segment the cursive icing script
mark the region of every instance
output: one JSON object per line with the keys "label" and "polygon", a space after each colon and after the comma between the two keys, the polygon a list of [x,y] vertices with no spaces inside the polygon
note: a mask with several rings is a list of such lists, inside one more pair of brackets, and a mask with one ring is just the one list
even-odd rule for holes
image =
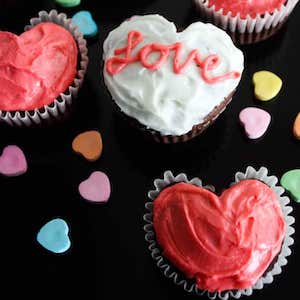
{"label": "cursive icing script", "polygon": [[[192,50],[184,62],[180,65],[179,59],[183,44],[179,42],[169,45],[156,44],[156,43],[146,45],[139,50],[137,54],[132,55],[132,52],[143,39],[143,35],[138,31],[131,31],[128,33],[127,44],[125,47],[117,49],[113,52],[116,55],[108,59],[106,63],[106,71],[112,76],[119,73],[130,64],[140,61],[141,64],[147,69],[155,71],[162,67],[169,56],[171,50],[175,52],[173,63],[173,70],[175,74],[182,74],[189,64],[193,62],[200,68],[200,74],[205,82],[209,84],[212,84],[224,81],[230,79],[234,79],[239,78],[241,74],[235,71],[232,71],[220,76],[211,77],[208,73],[213,70],[216,69],[220,62],[220,57],[214,54],[208,55],[205,59],[201,58],[199,51],[196,49]],[[150,54],[158,51],[160,57],[154,62],[150,63],[146,60]]]}

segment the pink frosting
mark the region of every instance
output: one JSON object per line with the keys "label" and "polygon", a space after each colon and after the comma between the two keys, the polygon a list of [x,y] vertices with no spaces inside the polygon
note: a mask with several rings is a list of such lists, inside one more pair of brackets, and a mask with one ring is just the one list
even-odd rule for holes
{"label": "pink frosting", "polygon": [[42,107],[51,103],[72,83],[76,74],[77,60],[77,56],[78,52],[76,43],[70,32],[62,27],[53,23],[46,22],[35,26],[30,30],[18,36],[8,32],[0,32],[0,109],[7,111],[30,110]]}
{"label": "pink frosting", "polygon": [[157,240],[161,247],[164,255],[189,278],[194,278],[199,289],[211,291],[219,291],[248,288],[256,283],[258,279],[262,276],[281,248],[283,239],[285,235],[286,226],[281,207],[275,193],[265,184],[257,180],[245,180],[224,191],[220,197],[205,189],[186,183],[179,183],[164,189],[154,201],[153,222]]}
{"label": "pink frosting", "polygon": [[215,10],[223,9],[223,14],[226,15],[231,12],[233,17],[240,13],[241,18],[246,18],[248,14],[254,19],[259,13],[259,15],[263,14],[267,12],[272,13],[277,9],[287,2],[287,0],[208,0],[209,4],[209,7],[215,5]]}

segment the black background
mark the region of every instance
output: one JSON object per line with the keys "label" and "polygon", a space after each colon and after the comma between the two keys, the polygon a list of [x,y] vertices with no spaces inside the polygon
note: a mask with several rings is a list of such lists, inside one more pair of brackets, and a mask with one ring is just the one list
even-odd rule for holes
{"label": "black background", "polygon": [[[29,169],[25,175],[13,178],[0,177],[1,203],[1,265],[1,292],[9,291],[9,300],[17,293],[33,298],[64,297],[70,298],[83,293],[85,299],[102,299],[137,297],[144,299],[184,299],[193,298],[162,275],[151,258],[144,237],[142,218],[148,190],[152,188],[153,179],[160,177],[165,170],[170,169],[176,172],[185,172],[191,177],[196,176],[213,185],[220,191],[232,181],[236,171],[244,171],[249,164],[255,167],[266,166],[275,175],[279,177],[287,170],[300,167],[300,144],[292,135],[293,122],[300,109],[299,83],[300,25],[300,9],[296,9],[284,29],[275,37],[263,43],[242,48],[246,59],[243,78],[231,104],[215,123],[201,136],[185,144],[171,145],[158,145],[146,140],[119,118],[114,109],[102,79],[102,43],[108,32],[126,18],[134,14],[160,13],[182,28],[199,18],[195,13],[191,1],[144,0],[82,1],[81,6],[71,9],[60,8],[51,1],[33,1],[0,0],[0,29],[21,33],[25,24],[41,10],[55,8],[72,16],[74,12],[84,8],[90,10],[99,26],[99,36],[89,41],[90,63],[85,81],[77,102],[77,106],[71,118],[65,123],[51,128],[19,129],[0,124],[0,152],[7,144],[15,144],[21,147],[27,156]],[[255,291],[252,299],[269,299],[290,297],[296,294],[298,277],[300,246],[295,233],[295,244],[288,264],[271,285],[267,285],[262,291]],[[72,246],[68,252],[62,255],[55,255],[42,248],[36,241],[36,235],[41,226],[54,217],[61,217],[69,223]],[[111,178],[112,194],[109,202],[104,205],[93,205],[84,201],[77,192],[78,184],[96,170],[103,170]],[[262,107],[272,114],[272,122],[266,135],[258,141],[249,141],[238,123],[238,112],[248,105]],[[283,79],[283,89],[274,101],[262,104],[253,99],[252,73],[265,68],[276,73]],[[77,133],[96,128],[102,133],[104,148],[102,156],[97,162],[91,163],[71,152],[71,143]],[[293,201],[296,231],[299,224],[297,217],[300,211],[299,205]]]}

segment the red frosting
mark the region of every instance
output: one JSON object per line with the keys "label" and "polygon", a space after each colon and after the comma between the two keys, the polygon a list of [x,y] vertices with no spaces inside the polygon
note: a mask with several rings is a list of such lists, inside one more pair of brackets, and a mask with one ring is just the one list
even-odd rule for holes
{"label": "red frosting", "polygon": [[254,285],[264,273],[274,258],[280,251],[286,228],[284,217],[276,194],[265,184],[256,180],[245,180],[224,191],[220,197],[205,189],[186,183],[179,183],[164,189],[154,201],[154,209],[153,222],[157,240],[163,251],[163,255],[168,259],[189,278],[194,278],[199,289],[211,291],[220,291],[247,288]]}
{"label": "red frosting", "polygon": [[[180,54],[184,45],[179,42],[169,45],[164,45],[156,43],[148,44],[141,48],[136,55],[132,55],[133,50],[143,39],[142,33],[135,31],[130,31],[128,34],[127,43],[126,47],[120,48],[114,51],[115,56],[108,59],[106,63],[106,71],[111,75],[115,75],[122,71],[126,67],[130,64],[140,61],[144,68],[154,71],[160,69],[169,56],[171,51],[175,52],[173,63],[173,72],[176,74],[182,74],[192,61],[200,68],[200,75],[206,83],[212,84],[224,81],[230,79],[235,79],[241,76],[240,72],[232,71],[219,76],[213,77],[209,75],[209,71],[215,70],[220,62],[219,56],[212,54],[208,55],[205,59],[201,58],[201,55],[197,49],[192,50],[184,62],[180,63]],[[149,63],[147,60],[148,56],[155,51],[160,53],[158,60],[153,63]],[[125,55],[121,57],[122,53]]]}
{"label": "red frosting", "polygon": [[0,109],[6,111],[29,110],[40,108],[53,102],[73,81],[76,74],[77,62],[77,46],[75,41],[71,34],[61,26],[51,23],[46,22],[35,26],[30,30],[18,36],[8,32],[0,32]]}
{"label": "red frosting", "polygon": [[219,10],[219,9],[223,8],[223,14],[226,15],[230,12],[232,12],[232,15],[235,16],[240,13],[241,18],[246,18],[249,14],[252,18],[256,18],[257,14],[261,15],[267,12],[272,13],[276,10],[274,9],[278,9],[288,1],[286,0],[208,0],[209,7],[215,5],[215,10]]}

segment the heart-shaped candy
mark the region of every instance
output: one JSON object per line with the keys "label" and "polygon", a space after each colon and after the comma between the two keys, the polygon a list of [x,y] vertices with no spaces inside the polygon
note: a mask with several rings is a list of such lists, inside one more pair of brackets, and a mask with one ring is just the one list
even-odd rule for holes
{"label": "heart-shaped candy", "polygon": [[293,131],[294,136],[298,139],[300,139],[300,112],[299,112],[294,122]]}
{"label": "heart-shaped candy", "polygon": [[67,224],[63,219],[57,218],[50,221],[43,226],[40,230],[37,235],[37,240],[43,247],[52,252],[57,253],[62,253],[66,251],[70,248],[71,243],[68,235],[69,231],[69,228]]}
{"label": "heart-shaped candy", "polygon": [[0,110],[8,111],[29,110],[40,108],[51,103],[63,92],[71,85],[76,74],[78,52],[76,43],[71,33],[61,26],[49,22],[45,22],[37,25],[18,36],[8,32],[0,32]]}
{"label": "heart-shaped candy", "polygon": [[186,277],[195,279],[198,288],[202,290],[215,291],[220,291],[242,289],[253,286],[264,273],[281,249],[286,229],[286,225],[278,198],[272,189],[265,184],[258,180],[248,179],[240,182],[225,190],[220,197],[208,190],[188,183],[177,183],[162,190],[153,203],[153,224],[157,240],[165,257],[186,275]]}
{"label": "heart-shaped candy", "polygon": [[81,0],[55,0],[56,3],[63,7],[73,7],[78,6],[81,2]]}
{"label": "heart-shaped candy", "polygon": [[268,101],[274,98],[280,91],[282,87],[282,80],[275,74],[271,72],[267,71],[261,71],[254,73],[253,78],[253,80],[255,97],[259,100],[266,101]]}
{"label": "heart-shaped candy", "polygon": [[247,135],[250,139],[255,139],[259,138],[264,135],[271,121],[271,117],[269,113],[259,108],[253,107],[247,107],[240,112],[239,117],[240,122],[241,122],[245,129],[245,131]]}
{"label": "heart-shaped candy", "polygon": [[87,200],[93,202],[107,202],[110,196],[111,190],[110,183],[109,179],[105,173],[98,171],[92,173],[88,179],[80,183],[79,188],[79,192],[82,197]]}
{"label": "heart-shaped candy", "polygon": [[100,132],[96,131],[87,131],[80,134],[73,140],[72,144],[72,148],[75,152],[80,154],[88,160],[91,161],[95,161],[101,156],[103,147],[102,140]]}
{"label": "heart-shaped candy", "polygon": [[81,33],[86,37],[91,37],[95,36],[98,32],[98,28],[97,25],[93,19],[92,15],[91,14],[89,11],[79,11],[72,17],[72,21],[78,28]]}
{"label": "heart-shaped candy", "polygon": [[280,180],[282,186],[288,191],[289,191],[292,196],[295,200],[295,201],[300,202],[300,169],[295,169],[287,172],[282,176],[281,181]]}
{"label": "heart-shaped candy", "polygon": [[223,101],[231,95],[239,83],[243,69],[243,53],[235,47],[230,38],[224,31],[212,25],[199,22],[194,23],[181,32],[177,32],[175,25],[159,15],[146,15],[144,16],[135,16],[125,21],[117,28],[111,31],[104,43],[104,76],[105,82],[113,98],[124,113],[136,119],[142,124],[148,128],[154,129],[163,135],[179,136],[189,132],[194,125],[202,123],[210,119],[210,113],[221,105]]}
{"label": "heart-shaped candy", "polygon": [[22,174],[26,172],[27,170],[27,163],[26,158],[22,150],[17,146],[13,145],[8,145],[10,146],[5,147],[1,156],[0,157],[0,174],[7,176],[17,176]]}

